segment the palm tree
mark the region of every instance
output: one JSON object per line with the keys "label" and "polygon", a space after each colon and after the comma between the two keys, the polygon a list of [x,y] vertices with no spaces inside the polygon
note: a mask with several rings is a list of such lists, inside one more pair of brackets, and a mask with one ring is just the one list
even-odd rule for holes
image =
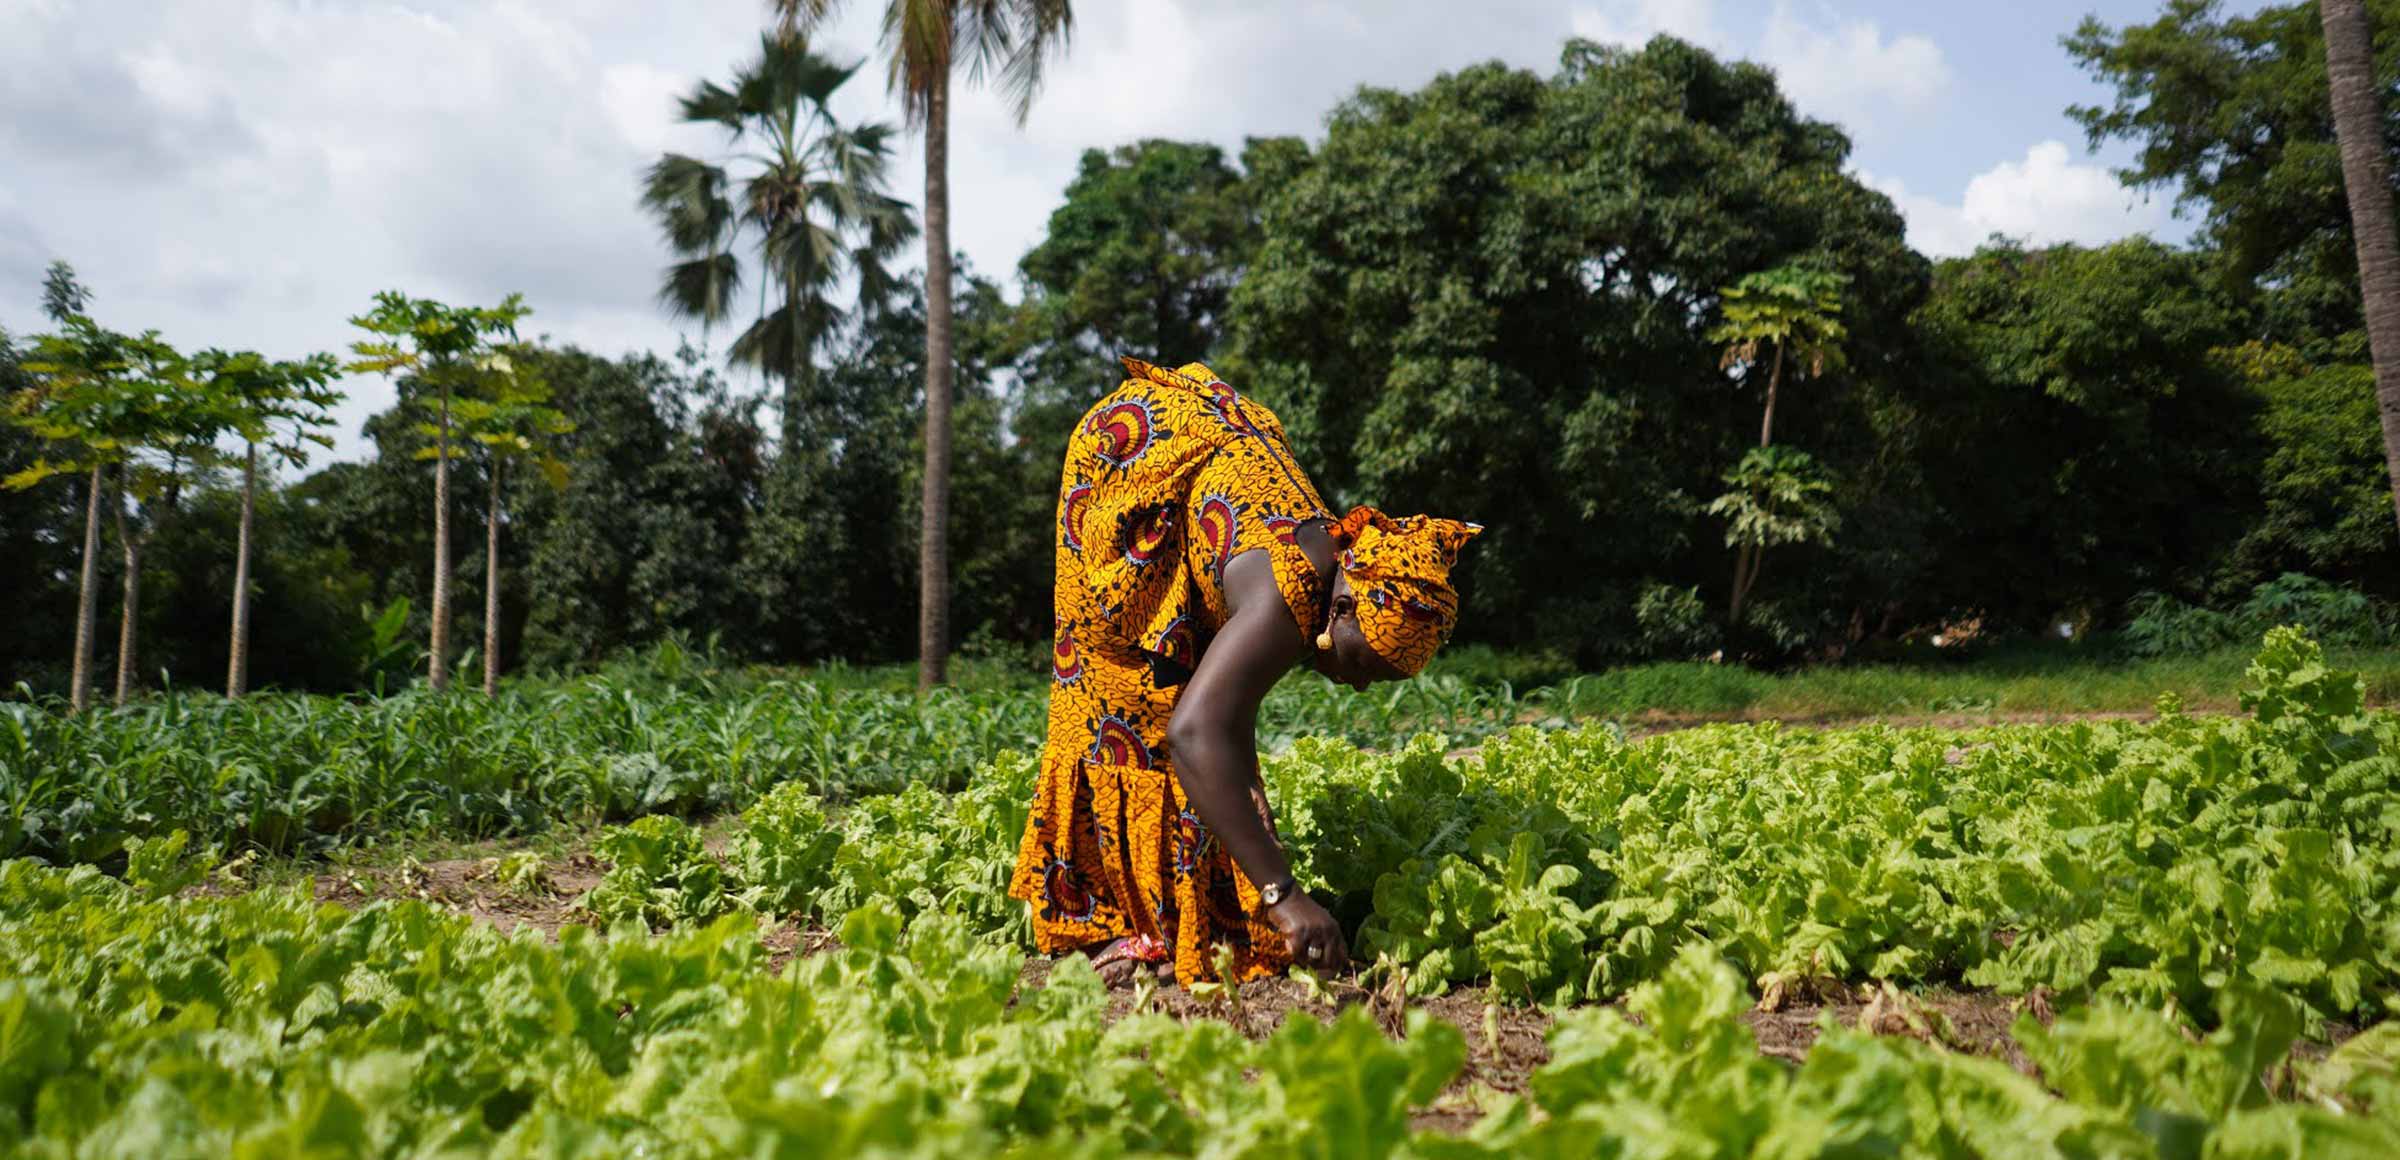
{"label": "palm tree", "polygon": [[2400,237],[2396,237],[2381,89],[2376,78],[2370,25],[2363,0],[2320,0],[2331,101],[2360,270],[2362,296],[2396,521],[2400,521]]}
{"label": "palm tree", "polygon": [[[1047,56],[1064,49],[1072,24],[1072,0],[885,0],[882,41],[889,56],[888,82],[902,97],[908,122],[924,130],[927,342],[925,365],[925,448],[920,559],[920,688],[929,688],[946,680],[949,594],[947,540],[953,353],[952,254],[949,236],[947,162],[950,81],[955,65],[964,60],[970,85],[996,77],[1021,126],[1040,87]],[[788,31],[812,31],[843,7],[846,0],[771,0]]]}
{"label": "palm tree", "polygon": [[730,86],[703,81],[679,102],[684,121],[724,126],[735,152],[719,162],[666,153],[647,172],[642,203],[656,216],[678,261],[666,270],[659,297],[675,313],[713,324],[728,317],[744,276],[737,248],[754,247],[762,272],[758,318],[732,343],[732,359],[784,378],[782,433],[786,455],[806,445],[808,420],[815,407],[813,353],[846,316],[831,297],[845,276],[855,279],[862,309],[872,310],[891,298],[892,280],[885,265],[915,233],[907,205],[885,192],[892,127],[879,123],[843,127],[828,108],[833,95],[857,70],[817,55],[798,36],[762,36],[759,56],[736,74]]}

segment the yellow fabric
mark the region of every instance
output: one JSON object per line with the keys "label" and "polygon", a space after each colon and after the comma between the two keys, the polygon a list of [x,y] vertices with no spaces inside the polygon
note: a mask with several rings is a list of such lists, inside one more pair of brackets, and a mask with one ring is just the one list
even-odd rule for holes
{"label": "yellow fabric", "polygon": [[1360,628],[1373,649],[1407,677],[1418,675],[1456,626],[1459,596],[1448,580],[1460,547],[1481,531],[1480,525],[1422,515],[1394,518],[1367,507],[1357,507],[1340,521],[1335,534],[1347,544],[1339,564],[1351,582]]}
{"label": "yellow fabric", "polygon": [[1218,947],[1230,948],[1241,979],[1287,966],[1285,941],[1264,918],[1255,889],[1185,801],[1165,734],[1183,683],[1228,615],[1221,572],[1234,555],[1266,550],[1279,588],[1304,633],[1313,634],[1324,592],[1293,533],[1308,518],[1330,519],[1312,484],[1293,461],[1279,419],[1194,363],[1173,371],[1126,359],[1131,379],[1091,408],[1070,437],[1058,506],[1053,684],[1042,767],[1009,893],[1031,905],[1036,943],[1046,954],[1131,937],[1144,949],[1169,948],[1180,981],[1213,979]]}

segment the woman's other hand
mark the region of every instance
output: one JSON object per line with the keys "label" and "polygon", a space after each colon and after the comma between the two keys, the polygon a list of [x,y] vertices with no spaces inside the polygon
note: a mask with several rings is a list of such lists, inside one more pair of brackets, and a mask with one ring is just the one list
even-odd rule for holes
{"label": "woman's other hand", "polygon": [[1320,972],[1328,972],[1347,967],[1350,959],[1341,926],[1325,909],[1304,893],[1295,892],[1267,910],[1267,917],[1286,938],[1294,965]]}

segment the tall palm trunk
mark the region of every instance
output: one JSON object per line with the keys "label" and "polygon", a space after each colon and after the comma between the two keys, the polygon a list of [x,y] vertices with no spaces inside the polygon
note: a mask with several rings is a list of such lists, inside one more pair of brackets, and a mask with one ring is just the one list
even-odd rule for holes
{"label": "tall palm trunk", "polygon": [[430,614],[429,684],[436,691],[447,690],[449,679],[447,665],[451,568],[449,547],[448,452],[450,390],[446,380],[441,387],[437,440],[434,531],[434,570]]}
{"label": "tall palm trunk", "polygon": [[249,615],[250,558],[255,514],[255,488],[257,465],[256,443],[249,443],[246,448],[242,501],[237,539],[237,557],[233,588],[226,694],[228,698],[240,698],[247,692],[247,661],[250,634]]}
{"label": "tall palm trunk", "polygon": [[115,515],[123,558],[121,614],[114,695],[114,704],[121,707],[128,701],[137,664],[137,633],[141,563],[144,537],[133,535],[128,525],[122,476],[126,468],[120,467],[120,485]]}
{"label": "tall palm trunk", "polygon": [[488,697],[495,696],[500,670],[499,652],[500,580],[499,548],[500,534],[501,459],[495,455],[491,461],[487,513],[487,563],[485,581],[484,670],[483,692]]}
{"label": "tall palm trunk", "polygon": [[103,484],[102,468],[96,464],[91,471],[88,483],[87,508],[82,551],[74,656],[71,668],[70,704],[73,712],[81,713],[90,706],[96,625],[100,513]]}
{"label": "tall palm trunk", "polygon": [[946,527],[949,502],[953,352],[952,258],[949,237],[947,172],[947,94],[949,73],[946,67],[933,73],[927,98],[925,125],[925,192],[924,221],[927,252],[927,328],[922,532],[920,550],[920,689],[927,689],[946,681],[949,587]]}
{"label": "tall palm trunk", "polygon": [[2375,79],[2370,26],[2363,0],[2320,0],[2331,100],[2354,233],[2364,309],[2396,521],[2400,521],[2400,239],[2396,233],[2380,87]]}

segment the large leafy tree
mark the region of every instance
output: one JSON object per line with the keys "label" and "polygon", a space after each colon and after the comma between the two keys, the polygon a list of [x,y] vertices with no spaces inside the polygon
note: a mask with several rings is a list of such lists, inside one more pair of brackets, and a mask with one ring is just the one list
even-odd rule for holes
{"label": "large leafy tree", "polygon": [[[2070,109],[2096,144],[2118,140],[2136,146],[2135,158],[2119,174],[2133,188],[2172,191],[2180,211],[2198,218],[2202,243],[2238,284],[2273,287],[2265,303],[2282,340],[2305,346],[2329,342],[2362,322],[2350,219],[2330,97],[2323,21],[2316,3],[2279,3],[2231,13],[2217,0],[2167,0],[2155,21],[2116,27],[2088,18],[2066,41],[2067,51],[2088,73],[2114,90],[2107,101]],[[2400,0],[2364,0],[2375,42],[2373,86],[2381,93],[2400,81]],[[2385,115],[2377,132],[2387,154],[2400,149],[2400,125]],[[2327,353],[2320,347],[2305,352],[2314,359]]]}
{"label": "large leafy tree", "polygon": [[2100,248],[1995,246],[1939,267],[1934,293],[1915,321],[1928,353],[1927,386],[1910,405],[1923,491],[1939,514],[1940,534],[1926,546],[1922,589],[1956,609],[1984,612],[1990,628],[2038,626],[2051,616],[2079,609],[2106,616],[2142,590],[2194,591],[2254,516],[2258,466],[2257,399],[2214,351],[2241,341],[2248,317],[2223,294],[2205,256],[2135,238]]}
{"label": "large leafy tree", "polygon": [[473,389],[505,341],[513,341],[517,322],[530,313],[519,295],[509,295],[498,307],[455,307],[389,290],[377,295],[374,309],[350,321],[373,336],[352,344],[359,358],[348,366],[352,371],[400,375],[404,391],[415,388],[414,402],[431,411],[433,444],[424,455],[434,462],[434,554],[430,608],[428,681],[436,691],[448,688],[449,591],[451,584],[449,467],[453,454],[453,399],[461,388]]}
{"label": "large leafy tree", "polygon": [[[1009,417],[1009,431],[1053,457],[1084,409],[1123,378],[1116,357],[1130,353],[1171,365],[1212,357],[1223,349],[1231,296],[1260,240],[1258,200],[1264,191],[1213,144],[1148,140],[1110,150],[1086,150],[1040,241],[1018,264],[1025,286],[1022,382]],[[1280,149],[1305,150],[1296,140],[1270,139],[1249,142],[1244,164]]]}
{"label": "large leafy tree", "polygon": [[[528,486],[523,472],[507,498],[512,538],[521,555],[526,619],[521,652],[527,663],[564,666],[597,663],[619,650],[681,632],[697,640],[714,634],[747,655],[765,656],[741,581],[742,565],[755,550],[744,542],[769,481],[768,436],[756,423],[756,400],[729,389],[724,379],[701,369],[696,351],[680,363],[648,355],[610,361],[576,349],[534,349],[518,355],[517,364],[550,385],[555,405],[574,425],[553,442],[566,468],[565,487]],[[843,362],[836,359],[825,387],[838,392]],[[889,605],[889,583],[879,590]]]}
{"label": "large leafy tree", "polygon": [[715,324],[734,315],[744,279],[744,251],[762,274],[757,317],[733,340],[731,358],[783,380],[782,429],[786,453],[797,453],[809,439],[807,419],[823,405],[813,390],[815,354],[847,314],[836,299],[846,279],[855,286],[860,304],[870,310],[889,295],[887,264],[915,233],[908,208],[885,191],[892,129],[884,124],[843,125],[829,105],[859,66],[840,65],[814,52],[802,36],[762,36],[759,55],[740,69],[729,84],[701,82],[679,102],[685,122],[720,125],[728,134],[729,154],[712,160],[667,153],[647,171],[643,199],[679,260],[666,271],[659,296],[677,314]]}
{"label": "large leafy tree", "polygon": [[2396,527],[2400,527],[2400,235],[2394,221],[2388,117],[2383,102],[2384,86],[2377,85],[2368,15],[2362,0],[2319,0],[2324,28],[2330,94],[2354,238],[2364,314],[2371,353]]}
{"label": "large leafy tree", "polygon": [[256,520],[259,455],[262,447],[290,468],[305,466],[310,445],[330,450],[333,441],[320,430],[332,422],[329,409],[344,396],[330,385],[340,369],[333,355],[319,354],[298,360],[276,361],[254,352],[228,352],[211,349],[192,357],[190,371],[228,411],[228,423],[244,442],[240,512],[232,587],[226,695],[236,699],[247,692],[250,650],[251,561]]}
{"label": "large leafy tree", "polygon": [[[951,82],[962,64],[969,84],[1000,84],[1020,124],[1028,114],[1050,56],[1063,50],[1072,24],[1072,0],[884,0],[883,35],[891,87],[902,96],[908,121],[923,131],[925,171],[926,319],[924,471],[922,479],[919,630],[920,686],[929,688],[946,680],[949,639],[949,544],[951,417],[955,363],[953,281],[947,165]],[[843,6],[845,0],[772,0],[788,29],[813,30]]]}
{"label": "large leafy tree", "polygon": [[2400,535],[2395,535],[2372,370],[2356,347],[2363,338],[2335,352],[2332,362],[2313,365],[2291,346],[2253,341],[2224,352],[2225,360],[2259,395],[2258,433],[2263,444],[2258,509],[2211,583],[2212,594],[2232,600],[2285,573],[2297,572],[2387,598],[2400,593]]}
{"label": "large leafy tree", "polygon": [[1797,116],[1768,71],[1662,37],[1636,52],[1573,41],[1551,77],[1490,64],[1443,76],[1416,93],[1363,89],[1336,110],[1315,156],[1263,156],[1249,175],[1264,191],[1264,239],[1231,303],[1234,358],[1220,368],[1276,406],[1329,498],[1478,519],[1490,529],[1466,558],[1470,632],[1578,651],[1590,660],[1633,635],[1634,596],[1652,581],[1723,584],[1722,556],[1702,505],[1751,444],[1741,433],[1759,414],[1723,385],[1717,288],[1805,257],[1851,280],[1844,303],[1855,375],[1828,378],[1815,406],[1780,423],[1846,477],[1876,478],[1846,465],[1871,456],[1849,380],[1886,376],[1907,347],[1906,314],[1923,296],[1929,267],[1903,243],[1903,223],[1889,200],[1846,175],[1849,143],[1835,126]]}

